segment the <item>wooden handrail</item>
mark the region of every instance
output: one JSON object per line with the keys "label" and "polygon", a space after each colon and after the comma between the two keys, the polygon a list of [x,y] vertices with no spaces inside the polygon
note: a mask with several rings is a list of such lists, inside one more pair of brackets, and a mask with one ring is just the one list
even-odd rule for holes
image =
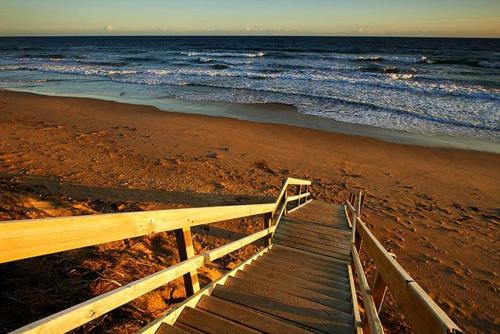
{"label": "wooden handrail", "polygon": [[0,263],[63,251],[146,235],[152,233],[167,231],[204,224],[262,214],[270,212],[275,209],[275,203],[267,204],[243,205],[180,209],[122,213],[35,219],[0,222]]}
{"label": "wooden handrail", "polygon": [[[384,296],[386,287],[389,289],[396,302],[403,312],[406,320],[412,329],[417,334],[436,333],[440,334],[463,333],[460,329],[432,299],[428,295],[403,268],[394,258],[393,254],[388,252],[371,232],[361,218],[360,213],[362,206],[362,200],[358,207],[358,211],[347,199],[345,207],[347,212],[348,209],[355,214],[356,218],[351,224],[358,227],[353,233],[359,234],[359,239],[356,244],[352,244],[352,249],[353,259],[356,265],[356,257],[359,257],[358,253],[361,239],[363,243],[366,252],[373,260],[377,269],[377,272],[373,288],[378,290],[372,294],[370,289],[369,303],[369,308],[371,309],[370,298],[373,303],[373,296],[376,295],[375,308],[378,314]],[[370,319],[369,315],[367,325],[372,329],[377,319]],[[356,272],[360,273],[364,268],[356,266]],[[362,292],[364,284],[360,282]],[[349,222],[350,217],[347,215]]]}
{"label": "wooden handrail", "polygon": [[370,334],[385,334],[380,320],[378,316],[378,312],[373,299],[372,294],[370,289],[365,275],[363,269],[358,253],[354,244],[351,247],[351,252],[356,273],[359,279],[360,291],[363,298],[363,302],[365,309],[365,315],[368,320]]}
{"label": "wooden handrail", "polygon": [[[49,218],[0,222],[0,263],[12,261],[68,250],[165,231],[176,230],[176,236],[181,256],[181,262],[168,268],[128,284],[18,329],[12,333],[57,333],[72,330],[179,277],[184,275],[187,293],[192,295],[198,290],[196,269],[253,242],[273,234],[277,225],[272,226],[272,216],[282,204],[276,224],[289,203],[311,195],[307,193],[282,199],[289,185],[310,185],[311,181],[289,178],[284,183],[278,199],[273,203],[166,210]],[[257,215],[265,214],[265,229],[202,254],[195,255],[192,248],[190,227],[203,224]]]}

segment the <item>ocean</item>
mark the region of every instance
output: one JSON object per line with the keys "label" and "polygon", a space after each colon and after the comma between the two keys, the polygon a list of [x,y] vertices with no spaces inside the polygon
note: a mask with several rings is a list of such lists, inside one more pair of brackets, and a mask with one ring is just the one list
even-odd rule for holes
{"label": "ocean", "polygon": [[496,142],[500,140],[500,39],[396,38],[352,37],[137,37],[46,37],[0,38],[0,88],[69,96],[89,96],[126,102],[150,104],[175,111],[176,101],[199,103],[206,101],[232,103],[276,103],[294,106],[299,113],[345,122],[398,130],[416,134],[467,137]]}

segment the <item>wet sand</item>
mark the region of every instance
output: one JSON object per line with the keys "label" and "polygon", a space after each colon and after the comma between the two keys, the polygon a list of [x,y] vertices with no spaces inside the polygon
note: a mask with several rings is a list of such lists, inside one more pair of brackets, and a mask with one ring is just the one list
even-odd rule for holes
{"label": "wet sand", "polygon": [[[496,333],[500,325],[498,298],[500,263],[498,244],[500,155],[494,153],[398,144],[366,137],[332,133],[284,125],[260,123],[226,118],[163,112],[155,108],[88,99],[52,97],[23,93],[0,91],[0,172],[1,176],[0,219],[4,220],[62,215],[266,201],[277,195],[281,180],[289,176],[312,179],[314,197],[341,204],[351,190],[363,189],[368,195],[365,218],[384,245],[397,255],[397,259],[450,316],[468,333]],[[4,306],[0,330],[14,328],[117,286],[163,267],[175,262],[175,241],[169,233],[143,238],[127,246],[121,242],[95,247],[85,252],[76,251],[3,265],[5,280],[1,296]],[[124,308],[98,323],[95,330],[112,328],[115,332],[141,327],[141,319],[154,316],[183,296],[180,282],[174,282],[166,288]],[[246,220],[234,224],[224,223],[196,231],[195,246],[199,251],[258,229],[260,222]],[[49,275],[59,274],[60,291],[70,292],[79,282],[82,288],[70,299],[54,303],[45,299],[46,290],[55,283]],[[225,259],[212,268],[204,269],[205,282],[235,264],[257,248],[252,246],[244,251]],[[396,332],[407,332],[406,328],[389,314],[395,307],[388,302],[381,317]],[[41,272],[45,272],[46,283],[24,281],[31,289],[15,289],[23,276]],[[116,319],[135,318],[133,325]]]}

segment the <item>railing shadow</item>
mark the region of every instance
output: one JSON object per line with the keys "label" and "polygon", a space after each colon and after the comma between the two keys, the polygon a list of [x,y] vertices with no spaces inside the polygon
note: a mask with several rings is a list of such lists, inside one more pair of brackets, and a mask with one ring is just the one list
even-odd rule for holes
{"label": "railing shadow", "polygon": [[24,176],[4,174],[0,174],[0,179],[15,180],[15,191],[25,191],[43,195],[64,196],[81,201],[99,201],[110,204],[124,202],[155,202],[161,204],[170,204],[191,207],[200,207],[245,204],[257,204],[274,202],[275,198],[267,196],[253,196],[238,194],[205,193],[190,191],[171,191],[160,189],[142,189],[123,187],[112,187],[94,186],[61,181],[53,176]]}

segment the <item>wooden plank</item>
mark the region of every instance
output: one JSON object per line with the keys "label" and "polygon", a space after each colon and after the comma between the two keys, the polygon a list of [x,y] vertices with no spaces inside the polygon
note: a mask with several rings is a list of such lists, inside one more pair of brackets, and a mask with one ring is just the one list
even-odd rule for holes
{"label": "wooden plank", "polygon": [[269,268],[265,268],[260,265],[255,265],[253,266],[248,266],[245,271],[241,271],[246,274],[251,275],[258,277],[264,277],[268,279],[272,278],[276,280],[280,279],[285,284],[297,284],[301,287],[310,290],[326,295],[330,296],[334,298],[346,301],[350,301],[351,297],[350,292],[346,291],[346,289],[337,287],[337,288],[322,284],[323,283],[314,282],[303,277],[296,276],[289,273],[287,274],[274,272],[270,272]]}
{"label": "wooden plank", "polygon": [[289,177],[288,179],[287,177],[287,184],[290,185],[310,185],[312,184],[311,181],[307,180],[300,179],[294,178]]}
{"label": "wooden plank", "polygon": [[288,231],[283,229],[279,229],[274,234],[277,238],[286,239],[302,243],[313,245],[316,247],[324,249],[333,252],[349,256],[350,250],[343,245],[339,243],[326,241],[323,238],[314,236],[309,236],[305,234],[296,233]]}
{"label": "wooden plank", "polygon": [[0,263],[73,249],[83,247],[165,231],[226,220],[262,214],[273,211],[276,203],[268,204],[243,205],[151,211],[81,216],[34,219],[0,222]]}
{"label": "wooden plank", "polygon": [[252,329],[219,316],[200,309],[186,307],[177,320],[178,323],[184,324],[208,334],[230,334],[234,333],[251,334],[256,334],[260,333],[259,331]]}
{"label": "wooden plank", "polygon": [[72,307],[32,323],[12,332],[13,333],[46,333],[50,334],[67,332],[97,318],[113,309],[118,307],[179,277],[204,264],[204,256],[198,255],[178,264],[156,273],[130,283],[104,294],[91,299]]}
{"label": "wooden plank", "polygon": [[175,327],[177,327],[189,333],[194,334],[205,334],[204,332],[200,331],[190,327],[190,326],[180,323],[179,323],[174,326]]}
{"label": "wooden plank", "polygon": [[190,332],[184,330],[174,326],[167,324],[162,324],[158,330],[157,329],[156,334],[190,334]]}
{"label": "wooden plank", "polygon": [[348,279],[347,270],[346,265],[340,266],[335,266],[325,265],[320,263],[310,262],[303,258],[299,256],[294,262],[294,259],[288,256],[284,256],[280,254],[269,254],[269,256],[264,257],[261,259],[265,262],[275,263],[283,268],[283,271],[293,272],[295,274],[297,271],[300,272],[304,271],[308,275],[315,275],[326,278],[331,278],[332,275],[336,277],[341,277],[343,281]]}
{"label": "wooden plank", "polygon": [[299,306],[307,308],[308,307],[320,311],[326,311],[331,317],[335,319],[340,323],[346,325],[352,325],[353,318],[352,314],[344,312],[326,305],[310,300],[306,298],[282,291],[271,286],[264,285],[251,281],[236,277],[230,277],[226,282],[225,286],[238,288],[259,296],[267,297],[286,304]]}
{"label": "wooden plank", "polygon": [[317,292],[303,287],[297,284],[288,284],[285,286],[280,280],[268,278],[270,276],[254,275],[246,271],[240,271],[235,277],[248,283],[258,282],[259,285],[268,287],[299,297],[324,305],[343,312],[347,314],[352,314],[352,305],[350,301],[346,301],[335,297],[323,294]]}
{"label": "wooden plank", "polygon": [[[268,229],[271,227],[272,223],[272,214],[270,213],[268,213],[264,215],[263,220],[264,225],[264,229]],[[264,246],[266,247],[270,245],[271,245],[271,240],[272,234],[274,234],[274,230],[273,233],[266,236],[264,239]]]}
{"label": "wooden plank", "polygon": [[233,276],[239,271],[259,257],[269,251],[270,247],[266,247],[248,259],[241,263],[236,267],[215,280],[208,285],[204,287],[194,295],[188,298],[179,304],[175,306],[163,315],[159,317],[141,329],[137,334],[150,334],[154,333],[162,323],[174,324],[177,318],[186,306],[195,307],[200,299],[205,295],[210,295],[217,286],[224,284],[228,277]]}
{"label": "wooden plank", "polygon": [[[322,285],[326,287],[334,288],[341,291],[347,291],[346,288],[349,283],[336,281],[322,277],[315,276],[311,275],[302,274],[301,272],[294,272],[294,276],[304,279],[309,279],[309,281]],[[271,262],[265,262],[259,261],[254,263],[256,267],[260,267],[269,271],[274,271],[278,273],[283,273],[282,268],[278,265]],[[249,267],[248,270],[253,270],[254,267]]]}
{"label": "wooden plank", "polygon": [[282,219],[283,226],[284,225],[290,226],[292,228],[297,228],[303,230],[307,230],[313,232],[325,233],[327,235],[333,237],[340,237],[344,238],[346,237],[350,238],[351,234],[351,230],[336,229],[335,226],[324,226],[315,224],[311,224],[307,221],[301,221],[288,216]]}
{"label": "wooden plank", "polygon": [[355,265],[356,274],[359,280],[360,291],[363,298],[363,302],[365,310],[365,317],[367,317],[367,321],[370,334],[384,334],[384,330],[378,315],[371,293],[358,253],[354,245],[352,247],[353,259],[354,267]]}
{"label": "wooden plank", "polygon": [[463,333],[460,329],[432,299],[425,292],[402,267],[385,249],[381,244],[369,230],[362,220],[358,219],[358,229],[363,238],[366,250],[370,256],[374,261],[378,271],[391,292],[391,294],[405,315],[405,319],[415,333],[419,334],[428,333]]}
{"label": "wooden plank", "polygon": [[278,298],[274,295],[256,295],[245,290],[225,285],[217,287],[212,294],[217,297],[237,303],[293,322],[314,329],[322,331],[326,333],[345,334],[350,334],[354,333],[354,329],[340,321],[336,321],[335,315],[332,315],[328,308],[318,304],[293,296]]}
{"label": "wooden plank", "polygon": [[227,244],[208,252],[204,254],[205,258],[205,262],[208,263],[213,261],[223,256],[228,254],[233,251],[240,249],[240,248],[258,240],[274,232],[277,226],[273,226],[269,228],[252,234],[235,241]]}
{"label": "wooden plank", "polygon": [[310,193],[304,193],[296,195],[287,197],[287,203],[300,200],[301,199],[305,197],[310,196]]}
{"label": "wooden plank", "polygon": [[266,333],[273,334],[280,334],[284,333],[297,334],[306,334],[311,332],[296,326],[291,323],[284,320],[280,320],[276,318],[256,310],[222,299],[212,296],[204,296],[198,303],[197,308],[210,312],[229,319],[233,321]]}
{"label": "wooden plank", "polygon": [[363,334],[362,322],[361,319],[360,315],[358,302],[357,298],[357,294],[355,286],[354,277],[352,271],[351,265],[349,265],[348,268],[350,284],[351,294],[353,309],[354,319],[356,331],[356,334]]}
{"label": "wooden plank", "polygon": [[342,263],[348,264],[350,261],[350,256],[348,256],[341,254],[330,252],[325,252],[325,250],[319,247],[314,246],[296,242],[296,240],[284,239],[274,236],[274,242],[277,244],[286,246],[297,249],[304,250],[304,251],[326,256],[330,258],[334,258]]}
{"label": "wooden plank", "polygon": [[284,254],[289,254],[294,253],[298,255],[306,255],[312,259],[310,260],[323,260],[328,263],[335,264],[335,263],[344,265],[349,264],[342,260],[341,260],[321,254],[309,252],[307,251],[291,247],[285,245],[273,244],[273,249],[278,252]]}
{"label": "wooden plank", "polygon": [[292,227],[290,224],[281,224],[279,230],[283,231],[284,233],[288,233],[297,236],[301,236],[310,240],[317,240],[318,242],[322,241],[324,243],[331,244],[335,244],[335,246],[340,247],[347,249],[350,249],[350,244],[349,240],[347,240],[346,236],[333,236],[322,233],[318,231],[314,231]]}
{"label": "wooden plank", "polygon": [[[194,250],[192,242],[191,229],[189,227],[175,230],[176,239],[179,256],[181,262],[190,258],[194,256]],[[196,268],[183,276],[186,293],[188,297],[192,295],[200,289],[198,277]]]}
{"label": "wooden plank", "polygon": [[[270,261],[282,266],[285,268],[290,268],[290,270],[303,269],[312,274],[317,274],[326,278],[329,278],[333,276],[339,276],[347,279],[347,268],[345,264],[333,262],[334,263],[323,262],[320,260],[315,260],[314,257],[310,260],[305,256],[298,254],[295,258],[289,254],[276,252],[267,254],[267,256],[262,258],[263,261]],[[275,244],[274,246],[279,246]]]}
{"label": "wooden plank", "polygon": [[[305,262],[312,266],[318,266],[327,268],[335,270],[340,270],[346,273],[346,264],[334,258],[329,257],[324,255],[319,255],[312,253],[289,247],[276,244],[273,244],[273,249],[272,256],[276,258],[280,258],[280,260],[287,261]],[[272,255],[267,255],[270,257]]]}

